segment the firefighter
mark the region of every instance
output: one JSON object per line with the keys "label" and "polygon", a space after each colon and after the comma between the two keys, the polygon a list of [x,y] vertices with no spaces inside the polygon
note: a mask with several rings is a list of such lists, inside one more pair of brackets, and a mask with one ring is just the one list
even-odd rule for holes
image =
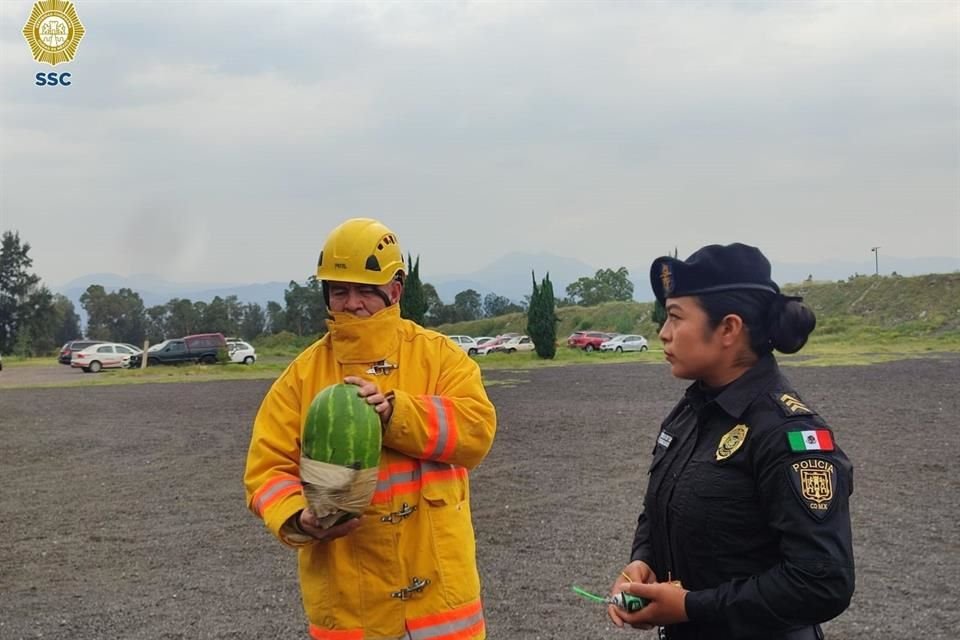
{"label": "firefighter", "polygon": [[[468,471],[481,462],[492,445],[496,426],[495,409],[487,397],[477,364],[446,337],[401,318],[399,305],[405,278],[403,257],[395,233],[376,220],[356,217],[335,228],[324,243],[317,269],[329,310],[328,333],[299,355],[269,389],[255,419],[244,476],[248,506],[281,542],[297,549],[300,586],[311,638],[317,640],[408,639],[425,640],[480,639],[486,637],[470,507]],[[324,530],[304,499],[298,464],[302,421],[314,396],[329,385],[343,382],[356,385],[358,393],[380,414],[383,442],[376,493],[362,517]]]}
{"label": "firefighter", "polygon": [[784,296],[772,278],[770,264],[757,248],[741,244],[704,246],[685,261],[661,256],[651,266],[651,285],[668,316],[659,334],[674,377],[694,381],[661,425],[652,454],[643,509],[639,517],[629,562],[615,581],[611,593],[627,592],[645,599],[649,604],[632,614],[611,606],[607,612],[616,626],[660,627],[661,636],[673,640],[726,640],[755,638],[769,640],[814,640],[824,637],[819,624],[840,614],[848,605],[855,587],[849,501],[853,486],[852,465],[837,443],[834,431],[811,404],[803,400],[780,370],[772,352],[794,353],[802,348],[815,325],[815,314],[798,298]]}

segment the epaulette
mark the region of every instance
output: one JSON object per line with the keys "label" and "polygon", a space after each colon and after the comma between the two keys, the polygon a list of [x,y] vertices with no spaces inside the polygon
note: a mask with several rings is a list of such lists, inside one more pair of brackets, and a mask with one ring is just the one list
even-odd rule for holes
{"label": "epaulette", "polygon": [[778,391],[770,394],[771,397],[780,408],[785,417],[817,415],[815,411],[811,410],[799,397],[794,391]]}

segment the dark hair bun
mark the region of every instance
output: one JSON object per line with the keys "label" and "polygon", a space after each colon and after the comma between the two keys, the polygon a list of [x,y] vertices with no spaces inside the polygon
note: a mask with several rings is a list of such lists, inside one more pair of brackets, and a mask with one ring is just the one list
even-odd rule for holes
{"label": "dark hair bun", "polygon": [[796,353],[805,345],[809,336],[813,331],[816,325],[816,316],[812,309],[801,301],[794,299],[784,299],[779,314],[774,318],[770,332],[770,340],[773,348],[783,353],[789,354]]}

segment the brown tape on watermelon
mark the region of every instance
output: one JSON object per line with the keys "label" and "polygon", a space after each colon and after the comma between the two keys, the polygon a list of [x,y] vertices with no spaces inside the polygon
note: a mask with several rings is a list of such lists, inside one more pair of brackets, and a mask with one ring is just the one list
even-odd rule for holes
{"label": "brown tape on watermelon", "polygon": [[310,508],[320,520],[321,526],[327,528],[361,514],[370,503],[376,488],[379,469],[375,467],[368,469],[356,470],[333,464],[313,460],[306,457],[300,457],[300,473],[303,484],[305,497]]}

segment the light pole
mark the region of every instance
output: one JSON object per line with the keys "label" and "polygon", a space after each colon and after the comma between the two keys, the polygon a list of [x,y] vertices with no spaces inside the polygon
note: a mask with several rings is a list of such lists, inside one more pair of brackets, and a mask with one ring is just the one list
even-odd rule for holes
{"label": "light pole", "polygon": [[879,275],[878,259],[879,253],[879,246],[875,246],[871,248],[871,250],[875,255],[875,275]]}

